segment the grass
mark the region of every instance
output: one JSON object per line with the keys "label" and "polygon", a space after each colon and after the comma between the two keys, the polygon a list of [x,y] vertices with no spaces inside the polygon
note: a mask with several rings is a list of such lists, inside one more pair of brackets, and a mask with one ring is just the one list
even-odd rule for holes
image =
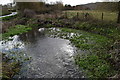
{"label": "grass", "polygon": [[105,49],[109,46],[112,45],[113,40],[101,35],[91,33],[79,30],[64,28],[62,28],[63,33],[64,32],[73,33],[71,32],[75,33],[80,34],[76,36],[75,34],[71,39],[70,37],[70,41],[77,47],[83,50],[90,50],[90,49],[94,50]]}
{"label": "grass", "polygon": [[1,53],[2,55],[2,79],[4,80],[5,79],[9,79],[13,78],[14,75],[18,73],[19,73],[20,69],[22,64],[30,60],[32,58],[27,56],[26,56],[24,52],[23,51],[17,52],[18,51],[13,51],[9,50],[9,52],[5,53]]}
{"label": "grass", "polygon": [[[119,32],[120,28],[113,22],[98,22],[94,21],[94,23],[91,19],[91,21],[85,21],[87,22],[81,21],[74,21],[74,19],[68,19],[70,20],[64,19],[63,20],[61,19],[62,20],[57,19],[55,20],[54,21],[53,19],[52,24],[46,23],[48,24],[41,24],[45,27],[58,27],[69,28],[82,30],[93,33],[105,36],[112,39],[117,40],[117,39],[120,40],[120,30]],[[49,23],[49,20],[45,20],[48,21]]]}
{"label": "grass", "polygon": [[[91,50],[96,49],[103,49],[104,48],[109,44],[106,42],[111,41],[109,39],[103,36],[95,35],[91,34],[91,37],[90,34],[82,34],[82,35],[75,37],[72,39],[69,40],[72,41],[76,46],[77,47],[83,50],[86,50],[93,49]],[[103,46],[103,44],[104,44],[104,45]]]}
{"label": "grass", "polygon": [[9,79],[14,76],[14,75],[20,71],[20,64],[17,62],[7,63],[9,62],[2,62],[2,71],[3,69],[2,74],[2,78],[4,79],[5,78]]}
{"label": "grass", "polygon": [[[9,50],[8,54],[7,52],[3,54],[4,53],[0,53],[4,56],[1,57],[3,58],[2,63],[2,71],[3,69],[2,74],[0,74],[1,77],[2,75],[2,79],[12,79],[14,75],[18,73],[20,70],[22,63],[26,62],[26,61],[30,60],[30,57],[29,57],[23,54],[25,54],[23,51],[19,52],[14,52],[10,50]],[[17,26],[12,26],[6,31],[8,32],[2,33],[0,35],[1,39],[8,39],[9,37],[13,37],[12,36],[21,34],[27,32],[33,28],[23,25],[15,25]],[[12,16],[1,18],[5,20],[4,21],[10,20],[16,17],[18,15],[13,15],[15,16]],[[15,47],[15,48],[19,46],[21,44],[17,44],[13,46]]]}
{"label": "grass", "polygon": [[101,20],[102,18],[102,12],[104,15],[104,21],[111,21],[116,22],[117,20],[117,13],[115,12],[106,12],[108,11],[105,12],[92,10],[75,10],[71,11],[73,10],[69,10],[64,12],[67,12],[67,16],[70,18],[71,18],[76,15],[78,14],[76,13],[79,13],[79,17],[82,18],[83,18],[83,17],[85,13],[90,13],[88,14],[96,19]]}
{"label": "grass", "polygon": [[7,21],[12,19],[17,18],[18,15],[16,14],[17,15],[9,16],[8,16],[0,18],[0,20]]}
{"label": "grass", "polygon": [[120,29],[116,26],[112,24],[101,23],[97,23],[83,22],[77,22],[79,23],[75,23],[74,26],[76,28],[80,29],[91,32],[95,33],[106,36],[107,37],[111,38],[117,40],[115,39],[120,39],[120,30],[119,32]]}
{"label": "grass", "polygon": [[79,67],[83,68],[85,73],[86,73],[89,78],[103,78],[107,77],[114,76],[116,71],[112,68],[112,64],[111,66],[110,63],[107,61],[105,59],[111,56],[111,55],[107,53],[108,47],[110,47],[111,46],[113,41],[110,39],[104,36],[99,35],[85,32],[78,30],[74,30],[72,31],[72,29],[68,29],[65,28],[61,30],[68,32],[78,32],[81,34],[79,36],[75,36],[70,39],[71,42],[78,48],[82,50],[86,50],[90,51],[90,54],[84,54],[78,53],[82,55],[78,55],[75,57],[75,61],[78,66],[79,64]]}
{"label": "grass", "polygon": [[[108,53],[107,53],[110,46],[112,45],[113,41],[113,40],[101,35],[91,33],[79,30],[64,28],[60,28],[61,31],[55,31],[54,33],[55,37],[56,35],[60,37],[65,39],[69,39],[73,45],[74,44],[78,49],[82,50],[87,51],[89,52],[84,54],[82,53],[78,53],[78,55],[74,57],[75,59],[76,64],[81,68],[83,68],[84,71],[88,78],[104,78],[114,76],[117,71],[115,70],[114,69],[112,64],[111,66],[111,62],[110,64],[106,59],[111,57],[113,55],[111,55]],[[75,34],[71,37],[68,37],[68,33],[69,35],[70,33],[74,33]],[[52,32],[54,31],[49,31]],[[79,35],[76,35],[77,34]]]}
{"label": "grass", "polygon": [[[61,30],[62,31],[49,31],[53,33],[50,33],[50,35],[52,34],[56,35],[52,37],[58,37],[66,39],[69,39],[77,48],[81,50],[88,51],[88,52],[84,54],[82,53],[77,53],[80,54],[76,56],[75,59],[76,64],[79,65],[80,68],[83,68],[85,73],[87,74],[88,78],[101,78],[105,77],[105,78],[113,76],[117,73],[119,72],[113,69],[115,68],[110,61],[108,61],[110,58],[114,56],[115,55],[110,54],[109,51],[114,42],[114,40],[120,40],[120,35],[119,28],[113,23],[114,21],[112,23],[98,22],[94,22],[86,21],[88,22],[78,21],[74,21],[72,18],[68,20],[65,19],[61,20],[53,20],[52,24],[47,23],[49,24],[44,24],[45,28],[47,26],[48,28],[53,27],[62,27]],[[75,33],[74,36],[70,37],[69,36],[70,33]],[[75,12],[71,14],[73,15],[76,14]],[[68,29],[68,28],[72,28],[73,29]],[[83,30],[85,31],[80,31]],[[48,21],[49,23],[49,20]]]}
{"label": "grass", "polygon": [[86,73],[89,78],[106,78],[106,76],[109,77],[113,76],[114,74],[115,76],[115,71],[111,68],[109,63],[108,63],[104,60],[99,58],[97,55],[93,54],[85,56],[77,56],[75,59],[76,64],[80,66],[78,67],[82,67],[83,68],[85,73]]}
{"label": "grass", "polygon": [[[55,31],[55,36],[58,36],[62,38],[69,39],[78,49],[86,51],[89,51],[89,54],[85,55],[87,54],[78,55],[75,57],[75,61],[78,66],[84,69],[85,72],[89,78],[98,78],[109,77],[114,76],[114,75],[116,72],[110,62],[106,60],[106,58],[110,58],[112,55],[108,53],[108,51],[109,47],[113,44],[113,40],[120,39],[120,33],[118,28],[114,25],[106,23],[107,24],[101,23],[80,22],[78,21],[70,22],[70,20],[64,20],[66,21],[60,20],[57,20],[53,21],[53,24],[51,24],[50,23],[42,25],[49,28],[52,27],[58,27],[60,26],[64,28],[61,28],[61,31]],[[23,32],[26,32],[26,27],[21,27],[24,25],[17,25],[14,30],[14,28],[9,29],[7,33],[6,33],[2,35],[6,37],[11,36],[17,34],[19,34]],[[106,14],[105,18],[103,19],[107,21],[109,19],[111,21],[115,22],[116,18],[116,13],[111,13],[110,15],[107,11]],[[75,15],[76,15],[77,12],[82,13],[79,15],[83,16],[83,13],[86,13],[87,11],[66,11],[68,12],[68,16],[71,17]],[[88,11],[93,16],[98,19],[101,19],[101,12],[92,11]],[[74,33],[76,34],[71,37],[68,36],[68,33]],[[38,26],[38,24],[32,24],[32,26]],[[67,29],[69,28],[74,28],[72,29]],[[75,30],[78,29],[80,30]],[[85,31],[80,31],[83,30]],[[84,32],[87,31],[89,32]],[[93,33],[88,33],[91,32]],[[77,53],[80,54],[82,53]],[[72,24],[73,23],[75,24]],[[53,32],[52,33],[53,35]],[[60,33],[62,34],[59,34]]]}
{"label": "grass", "polygon": [[16,25],[15,27],[11,27],[6,33],[1,34],[3,39],[5,39],[11,36],[21,34],[25,32],[27,32],[33,28],[22,25]]}
{"label": "grass", "polygon": [[[11,12],[8,11],[8,9],[4,8],[2,10],[2,16],[10,14]],[[1,15],[0,14],[0,16],[1,16]]]}

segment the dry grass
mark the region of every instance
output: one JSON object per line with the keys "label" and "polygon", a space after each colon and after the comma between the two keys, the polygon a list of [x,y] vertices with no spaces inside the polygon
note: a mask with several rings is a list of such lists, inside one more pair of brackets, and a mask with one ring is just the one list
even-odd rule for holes
{"label": "dry grass", "polygon": [[43,19],[49,19],[47,18],[52,19],[60,18],[64,15],[63,14],[59,12],[57,13],[46,14],[48,13],[44,14],[42,14],[36,15],[36,19],[37,18],[45,20]]}
{"label": "dry grass", "polygon": [[103,20],[106,21],[111,21],[116,22],[117,20],[117,13],[115,12],[108,12],[96,11],[90,10],[92,11],[88,10],[78,10],[80,11],[76,10],[78,11],[74,10],[68,10],[70,11],[65,11],[63,12],[67,12],[68,17],[71,18],[76,15],[78,14],[76,13],[79,13],[79,17],[82,18],[84,18],[84,15],[87,13],[89,13],[89,15],[96,19],[101,20],[102,20],[102,12],[104,15]]}
{"label": "dry grass", "polygon": [[4,33],[8,31],[9,28],[15,26],[16,25],[16,21],[8,21],[10,22],[6,21],[8,22],[2,22],[2,31],[1,29],[0,33]]}

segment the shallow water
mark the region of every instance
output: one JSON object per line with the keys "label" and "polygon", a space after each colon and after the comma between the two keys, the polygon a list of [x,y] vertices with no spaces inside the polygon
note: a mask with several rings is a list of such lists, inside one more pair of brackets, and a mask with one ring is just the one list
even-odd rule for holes
{"label": "shallow water", "polygon": [[10,16],[16,15],[18,13],[16,12],[12,12],[12,13],[8,15],[0,16],[0,18]]}
{"label": "shallow water", "polygon": [[[39,29],[35,29],[27,33],[17,36],[17,35],[13,37],[13,41],[10,41],[6,44],[10,43],[9,44],[8,46],[19,43],[22,45],[17,46],[20,48],[18,49],[23,49],[27,54],[27,55],[32,57],[29,63],[28,64],[24,64],[21,69],[20,73],[17,75],[15,75],[15,77],[19,77],[34,78],[66,78],[71,77],[73,78],[84,77],[82,71],[80,71],[76,65],[75,65],[73,57],[74,56],[76,55],[76,48],[72,45],[71,44],[69,40],[60,38],[61,37],[54,37],[58,34],[51,34],[47,32],[51,30],[49,30],[45,28],[41,28]],[[3,52],[4,51],[7,51],[9,47],[5,47],[7,46],[3,44],[2,46],[1,44]],[[59,31],[61,30],[57,28],[51,28],[52,30],[52,32]],[[10,48],[12,49],[13,47],[11,46]],[[73,34],[74,33],[70,34],[72,36]]]}

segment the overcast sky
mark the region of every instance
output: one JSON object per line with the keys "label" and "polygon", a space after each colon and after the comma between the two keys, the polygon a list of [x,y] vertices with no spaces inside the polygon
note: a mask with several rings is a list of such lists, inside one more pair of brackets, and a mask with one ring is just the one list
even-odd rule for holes
{"label": "overcast sky", "polygon": [[[102,1],[100,0],[60,0],[64,3],[62,4],[69,4],[73,5],[84,4],[88,3]],[[61,1],[59,0],[47,0],[50,2],[57,1]]]}
{"label": "overcast sky", "polygon": [[[75,5],[83,4],[96,2],[101,2],[103,0],[48,0],[46,1],[51,2],[62,1],[64,5],[65,4],[71,4],[72,6]],[[9,3],[13,1],[11,0],[0,0],[0,4],[4,4],[2,5]],[[20,0],[18,0],[20,1],[22,0]],[[33,1],[35,0],[31,0]],[[24,1],[26,0],[23,0]],[[30,0],[28,0],[28,1],[29,1]]]}

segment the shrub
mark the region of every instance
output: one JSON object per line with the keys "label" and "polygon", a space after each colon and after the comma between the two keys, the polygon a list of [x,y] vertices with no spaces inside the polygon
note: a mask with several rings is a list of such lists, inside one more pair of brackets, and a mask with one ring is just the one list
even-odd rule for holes
{"label": "shrub", "polygon": [[29,18],[33,18],[35,16],[35,12],[34,11],[29,9],[25,9],[23,13],[23,17]]}

